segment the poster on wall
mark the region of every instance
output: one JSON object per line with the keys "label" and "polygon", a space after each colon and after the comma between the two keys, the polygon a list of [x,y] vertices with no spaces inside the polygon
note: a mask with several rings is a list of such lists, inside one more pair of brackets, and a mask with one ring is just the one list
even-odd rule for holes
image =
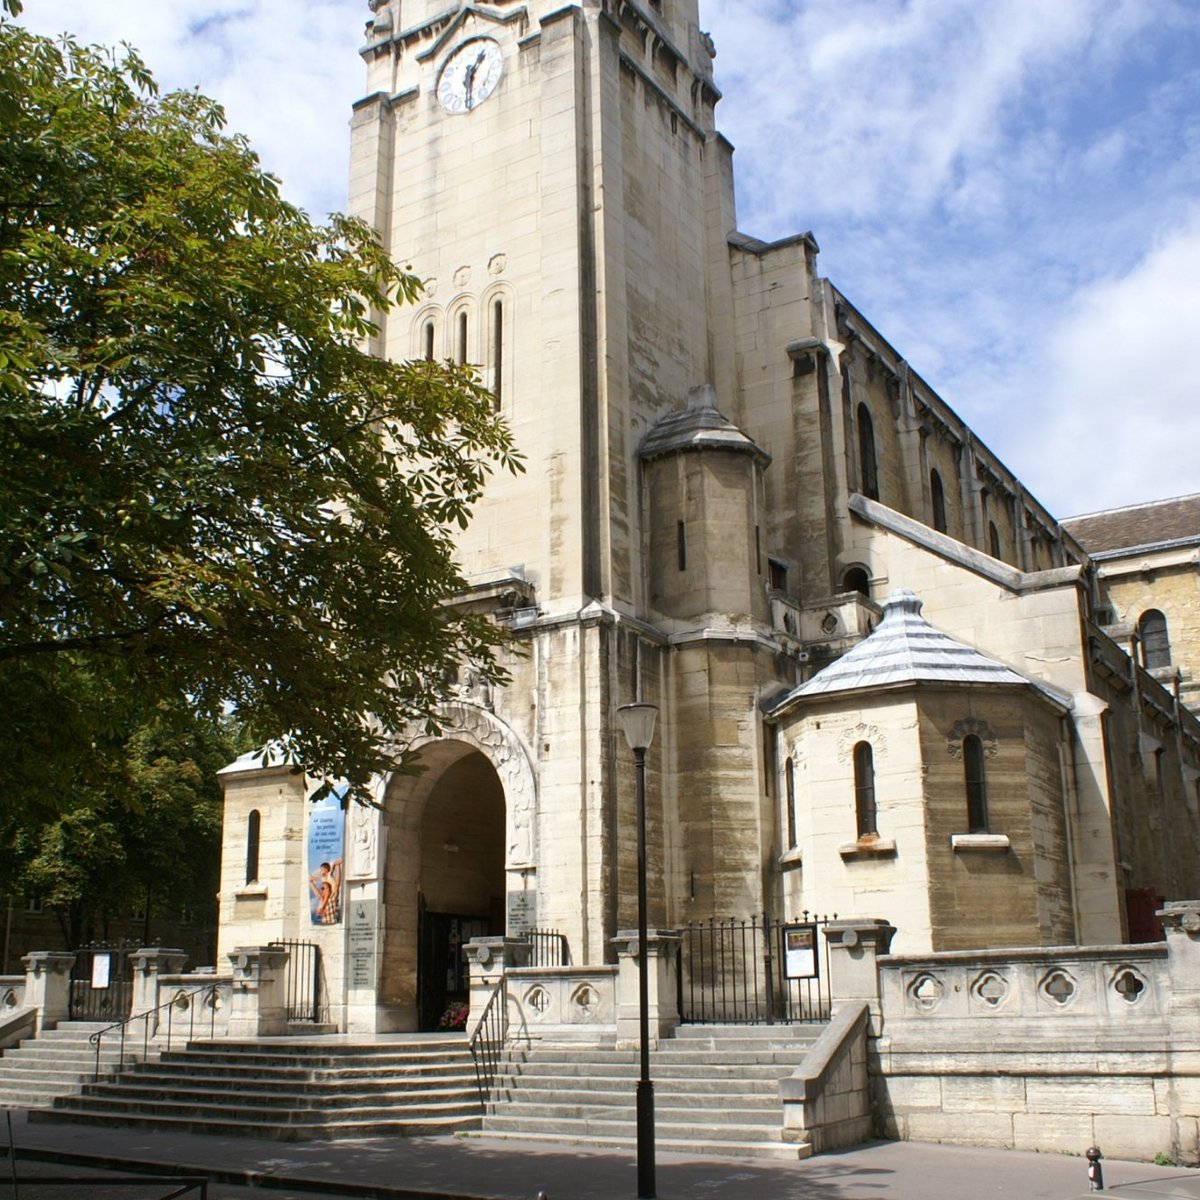
{"label": "poster on wall", "polygon": [[337,789],[319,803],[310,808],[307,854],[309,881],[311,921],[313,925],[338,925],[342,919],[342,888],[345,840],[345,813],[341,805],[345,789]]}
{"label": "poster on wall", "polygon": [[785,976],[790,979],[809,979],[817,977],[819,970],[816,952],[817,938],[817,928],[815,924],[803,924],[784,926]]}

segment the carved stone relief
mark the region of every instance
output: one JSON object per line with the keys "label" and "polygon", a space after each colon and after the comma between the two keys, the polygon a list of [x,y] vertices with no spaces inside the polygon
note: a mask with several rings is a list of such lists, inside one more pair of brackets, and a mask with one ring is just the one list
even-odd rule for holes
{"label": "carved stone relief", "polygon": [[459,700],[442,704],[439,714],[443,728],[443,736],[459,737],[477,746],[495,768],[504,789],[506,808],[506,866],[509,871],[536,867],[536,780],[529,758],[513,730],[485,708]]}
{"label": "carved stone relief", "polygon": [[871,746],[874,757],[879,760],[887,755],[887,738],[878,726],[861,723],[847,729],[839,736],[838,749],[839,762],[848,763],[852,760],[854,746],[861,741],[867,741]]}
{"label": "carved stone relief", "polygon": [[979,737],[985,756],[992,759],[998,754],[998,738],[986,721],[973,717],[958,721],[947,734],[947,750],[952,759],[961,759],[963,742],[971,734]]}
{"label": "carved stone relief", "polygon": [[351,850],[348,877],[355,878],[373,877],[376,873],[377,864],[376,853],[378,824],[380,815],[377,809],[359,804],[353,804],[351,810]]}

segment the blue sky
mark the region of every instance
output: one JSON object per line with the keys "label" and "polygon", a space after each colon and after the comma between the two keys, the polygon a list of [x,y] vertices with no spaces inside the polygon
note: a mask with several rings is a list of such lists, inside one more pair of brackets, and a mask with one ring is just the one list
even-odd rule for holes
{"label": "blue sky", "polygon": [[[1061,516],[1200,490],[1200,4],[1198,0],[701,0],[701,23],[717,41],[718,125],[735,145],[741,230],[768,240],[811,229],[823,249],[818,265],[1050,510]],[[232,126],[246,133],[293,198],[317,215],[345,206],[348,107],[363,89],[364,71],[357,52],[369,11],[364,0],[194,0],[175,6],[140,0],[95,0],[74,6],[27,0],[25,23],[47,33],[68,27],[84,41],[136,44],[165,86],[198,86],[227,105]]]}

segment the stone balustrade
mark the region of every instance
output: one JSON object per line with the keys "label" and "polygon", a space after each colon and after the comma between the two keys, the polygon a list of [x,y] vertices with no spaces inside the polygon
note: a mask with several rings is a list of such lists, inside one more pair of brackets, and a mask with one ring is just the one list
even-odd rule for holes
{"label": "stone balustrade", "polygon": [[604,1030],[611,1034],[615,1027],[617,1008],[617,966],[597,967],[514,968],[508,972],[508,1027],[510,1036],[517,1039],[591,1039]]}
{"label": "stone balustrade", "polygon": [[25,975],[12,975],[10,976],[0,976],[0,1018],[24,1006],[25,982]]}
{"label": "stone balustrade", "polygon": [[1181,905],[1164,943],[1135,946],[1030,948],[883,957],[879,960],[880,1017],[869,1051],[878,1128],[889,1137],[1079,1154],[1097,1144],[1107,1156],[1150,1160],[1160,1153],[1189,1164],[1200,1160],[1200,1041],[1185,1009],[1194,1009],[1185,984],[1200,973],[1200,907]]}

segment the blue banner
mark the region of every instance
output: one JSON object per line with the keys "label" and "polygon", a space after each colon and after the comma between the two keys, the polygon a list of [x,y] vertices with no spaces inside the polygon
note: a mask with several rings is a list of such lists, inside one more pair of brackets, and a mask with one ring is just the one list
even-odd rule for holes
{"label": "blue banner", "polygon": [[308,839],[308,861],[311,922],[315,925],[335,925],[341,923],[345,832],[345,813],[342,807],[342,798],[346,789],[337,789],[318,804],[311,806]]}

